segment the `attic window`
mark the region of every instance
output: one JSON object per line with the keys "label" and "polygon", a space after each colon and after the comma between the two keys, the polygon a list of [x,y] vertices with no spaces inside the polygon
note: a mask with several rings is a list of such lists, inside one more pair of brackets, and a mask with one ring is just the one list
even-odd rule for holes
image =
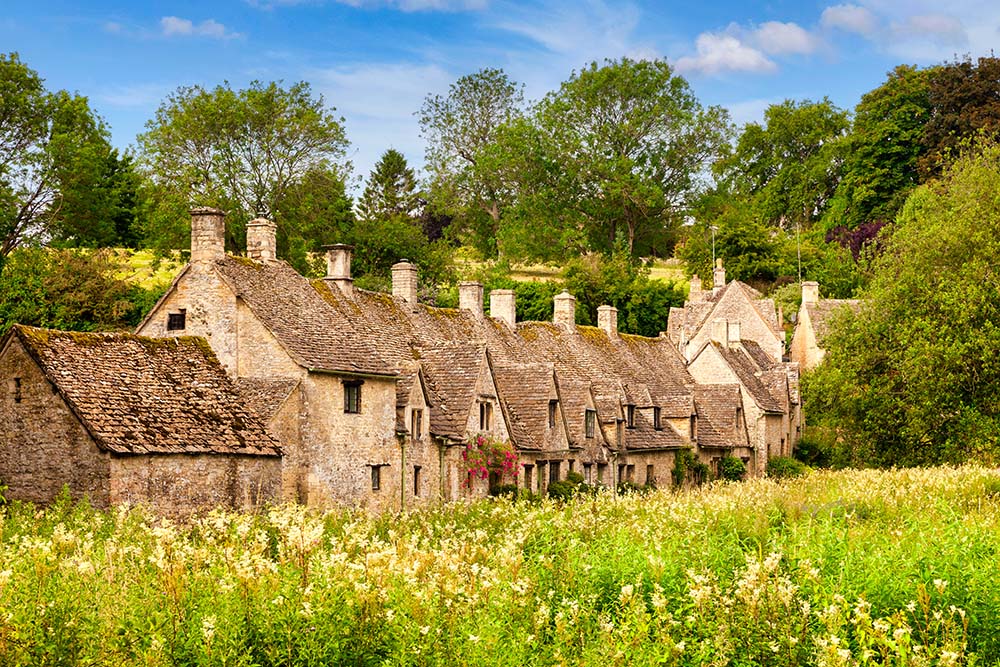
{"label": "attic window", "polygon": [[635,405],[629,403],[626,407],[627,428],[635,428]]}
{"label": "attic window", "polygon": [[361,412],[361,381],[343,381],[344,391],[344,412],[349,413],[356,414]]}
{"label": "attic window", "polygon": [[423,424],[422,409],[413,409],[411,413],[411,438],[414,440],[420,440],[422,436]]}
{"label": "attic window", "polygon": [[653,407],[653,421],[654,429],[658,430],[662,430],[661,417],[661,407]]}
{"label": "attic window", "polygon": [[585,410],[585,436],[587,439],[591,439],[595,437],[596,427],[596,410]]}
{"label": "attic window", "polygon": [[548,406],[548,426],[550,429],[555,428],[556,424],[557,408],[558,404],[558,400],[550,400]]}
{"label": "attic window", "polygon": [[479,403],[480,413],[480,431],[488,431],[491,427],[492,407],[492,403],[483,401]]}
{"label": "attic window", "polygon": [[10,385],[10,390],[14,403],[20,403],[22,399],[22,382],[20,377],[16,377],[11,380]]}
{"label": "attic window", "polygon": [[167,330],[170,331],[184,330],[186,327],[186,309],[181,309],[178,313],[168,313]]}

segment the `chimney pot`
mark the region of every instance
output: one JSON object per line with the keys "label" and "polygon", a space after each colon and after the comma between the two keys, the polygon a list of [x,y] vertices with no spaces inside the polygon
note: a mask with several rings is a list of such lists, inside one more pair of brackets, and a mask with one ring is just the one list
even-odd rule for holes
{"label": "chimney pot", "polygon": [[483,317],[483,295],[484,291],[481,283],[473,281],[463,281],[459,283],[459,309],[471,312],[478,317]]}
{"label": "chimney pot", "polygon": [[334,283],[343,294],[349,297],[353,296],[353,280],[351,276],[351,263],[353,246],[348,244],[334,244],[323,246],[326,251],[327,273],[324,279]]}
{"label": "chimney pot", "polygon": [[225,212],[219,209],[208,207],[197,207],[190,210],[191,222],[191,263],[208,262],[223,258],[225,254]]}
{"label": "chimney pot", "polygon": [[392,266],[392,295],[399,298],[414,306],[417,302],[417,290],[418,286],[417,275],[417,267],[411,263],[404,259]]}
{"label": "chimney pot", "polygon": [[248,223],[247,230],[247,256],[251,259],[264,262],[276,260],[276,224],[264,218],[257,218]]}
{"label": "chimney pot", "polygon": [[553,324],[562,325],[571,331],[575,331],[575,308],[576,298],[565,290],[554,297],[554,305]]}
{"label": "chimney pot", "polygon": [[503,321],[511,330],[516,329],[516,300],[514,290],[508,289],[498,289],[490,291],[490,316]]}
{"label": "chimney pot", "polygon": [[597,308],[598,316],[598,325],[610,338],[614,338],[618,336],[617,321],[618,308],[608,305],[603,305]]}
{"label": "chimney pot", "polygon": [[713,293],[717,293],[726,285],[726,272],[721,258],[718,258],[713,273]]}

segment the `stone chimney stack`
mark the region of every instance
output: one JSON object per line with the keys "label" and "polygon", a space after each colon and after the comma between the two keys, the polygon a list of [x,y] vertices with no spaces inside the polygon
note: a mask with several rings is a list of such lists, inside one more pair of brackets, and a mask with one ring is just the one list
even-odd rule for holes
{"label": "stone chimney stack", "polygon": [[197,207],[190,210],[191,220],[191,263],[209,262],[225,257],[225,213],[219,209],[207,207]]}
{"label": "stone chimney stack", "polygon": [[571,331],[575,331],[575,310],[576,298],[564,290],[554,297],[554,307],[553,324],[562,325]]}
{"label": "stone chimney stack", "polygon": [[392,293],[394,297],[398,297],[412,305],[417,304],[417,291],[418,283],[416,266],[406,260],[402,260],[392,266]]}
{"label": "stone chimney stack", "polygon": [[724,268],[722,258],[717,258],[716,265],[713,271],[713,293],[717,293],[726,285],[726,273]]}
{"label": "stone chimney stack", "polygon": [[728,323],[727,334],[728,344],[737,344],[741,343],[741,322],[737,320]]}
{"label": "stone chimney stack", "polygon": [[483,308],[483,296],[484,292],[482,283],[472,281],[463,281],[459,283],[459,310],[470,311],[478,317],[482,317],[484,313]]}
{"label": "stone chimney stack", "polygon": [[617,308],[609,305],[603,305],[598,308],[598,326],[611,338],[617,338],[618,334],[618,329],[617,325],[618,313]]}
{"label": "stone chimney stack", "polygon": [[729,345],[729,323],[723,318],[712,320],[710,333],[712,342],[717,343],[723,347],[728,349]]}
{"label": "stone chimney stack", "polygon": [[689,302],[694,303],[700,302],[704,300],[703,285],[701,280],[698,275],[693,275],[690,281],[690,286],[688,300]]}
{"label": "stone chimney stack", "polygon": [[819,283],[814,281],[807,281],[802,283],[802,304],[814,304],[818,302],[819,298]]}
{"label": "stone chimney stack", "polygon": [[335,284],[345,296],[353,297],[353,280],[351,274],[351,263],[353,246],[348,244],[336,244],[323,246],[326,251],[327,272],[324,279]]}
{"label": "stone chimney stack", "polygon": [[502,321],[512,330],[516,328],[516,309],[515,292],[511,289],[499,289],[490,291],[490,316]]}
{"label": "stone chimney stack", "polygon": [[249,222],[247,228],[247,256],[251,259],[263,262],[276,261],[276,223],[261,217]]}

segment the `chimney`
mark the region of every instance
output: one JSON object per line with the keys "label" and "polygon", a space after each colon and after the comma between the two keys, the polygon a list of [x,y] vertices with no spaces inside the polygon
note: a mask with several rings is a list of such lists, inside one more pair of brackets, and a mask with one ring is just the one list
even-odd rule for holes
{"label": "chimney", "polygon": [[416,266],[404,259],[392,266],[392,293],[394,297],[398,297],[412,305],[417,304],[417,270]]}
{"label": "chimney", "polygon": [[603,305],[597,308],[598,316],[598,326],[611,338],[616,338],[618,334],[617,325],[617,315],[618,311],[615,307],[608,305]]}
{"label": "chimney", "polygon": [[276,224],[271,221],[261,217],[253,220],[247,225],[247,256],[251,259],[258,261],[265,262],[276,260]]}
{"label": "chimney", "polygon": [[191,208],[191,263],[208,262],[223,258],[225,254],[225,213],[219,209],[206,207]]}
{"label": "chimney", "polygon": [[728,324],[727,336],[729,344],[737,344],[741,343],[741,321],[730,321]]}
{"label": "chimney", "polygon": [[802,283],[802,304],[814,304],[818,302],[819,298],[819,283],[814,281],[807,281]]}
{"label": "chimney", "polygon": [[728,349],[729,345],[729,340],[728,331],[729,325],[727,320],[719,318],[712,321],[710,334],[712,342],[720,344],[723,347]]}
{"label": "chimney", "polygon": [[353,246],[348,244],[334,244],[323,246],[326,251],[327,272],[324,279],[334,283],[344,295],[349,297],[353,296],[353,280],[351,276],[351,262]]}
{"label": "chimney", "polygon": [[516,313],[515,292],[510,289],[497,289],[490,292],[490,316],[506,323],[509,328],[516,329]]}
{"label": "chimney", "polygon": [[702,282],[698,275],[696,274],[690,278],[690,286],[688,300],[689,302],[694,303],[700,302],[704,300],[703,287]]}
{"label": "chimney", "polygon": [[471,312],[478,317],[483,317],[483,284],[473,281],[463,281],[459,283],[459,309]]}
{"label": "chimney", "polygon": [[575,310],[576,298],[564,290],[554,297],[554,309],[553,322],[558,325],[562,325],[571,331],[575,331]]}
{"label": "chimney", "polygon": [[716,266],[713,271],[713,293],[717,293],[726,285],[726,273],[724,268],[722,258],[717,258]]}

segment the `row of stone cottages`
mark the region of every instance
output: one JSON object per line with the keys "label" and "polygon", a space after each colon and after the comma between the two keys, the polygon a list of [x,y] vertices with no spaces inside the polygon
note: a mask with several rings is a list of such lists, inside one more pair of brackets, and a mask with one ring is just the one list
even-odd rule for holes
{"label": "row of stone cottages", "polygon": [[776,306],[744,283],[725,283],[724,269],[717,267],[710,292],[694,279],[688,303],[670,311],[668,330],[655,339],[618,333],[616,309],[600,307],[598,328],[575,324],[575,298],[564,292],[555,297],[553,322],[518,322],[512,290],[491,291],[487,317],[480,283],[462,282],[458,310],[418,304],[417,269],[405,260],[392,267],[392,295],[363,291],[352,286],[350,246],[329,247],[327,277],[310,281],[275,256],[275,225],[261,218],[249,224],[246,258],[224,252],[224,213],[204,208],[192,211],[191,259],[133,335],[67,333],[16,326],[0,344],[0,378],[7,384],[0,406],[0,478],[9,497],[45,502],[67,485],[74,496],[88,495],[95,504],[146,503],[163,512],[180,513],[218,504],[241,507],[279,499],[317,505],[340,504],[386,509],[485,495],[488,481],[470,477],[462,454],[467,442],[479,433],[514,446],[519,457],[515,484],[537,493],[574,471],[591,484],[668,484],[677,452],[692,451],[714,470],[723,456],[741,457],[752,474],[762,474],[769,456],[790,454],[799,436],[801,420],[797,364],[782,361],[784,336]]}

